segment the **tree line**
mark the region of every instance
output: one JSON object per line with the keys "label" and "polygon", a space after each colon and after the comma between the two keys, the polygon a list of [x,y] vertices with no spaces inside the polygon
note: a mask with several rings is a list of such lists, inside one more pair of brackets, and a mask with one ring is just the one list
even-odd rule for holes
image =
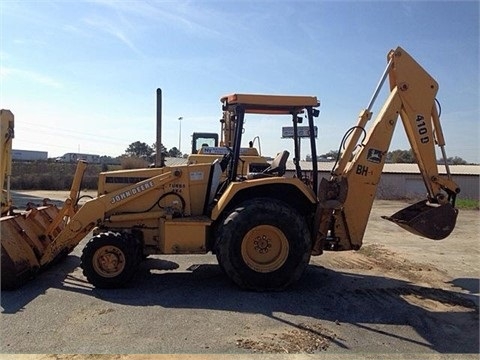
{"label": "tree line", "polygon": [[[143,142],[137,141],[130,144],[125,151],[124,157],[134,157],[144,159],[152,162],[156,151],[156,143],[150,146]],[[387,163],[416,163],[412,149],[406,150],[399,150],[394,150],[387,153],[385,161]],[[167,148],[161,145],[162,152],[168,157],[187,157],[189,154],[182,154],[178,148],[174,147],[168,150]],[[330,150],[329,152],[317,156],[317,161],[335,161],[338,156],[338,150]],[[447,158],[447,163],[451,165],[464,165],[468,164],[467,161],[457,156]],[[307,155],[306,160],[311,162],[311,156]],[[437,163],[443,163],[443,159],[437,159]]]}
{"label": "tree line", "polygon": [[[386,154],[385,163],[416,163],[415,157],[412,148],[408,150],[395,150],[391,151]],[[317,161],[336,161],[339,152],[336,150],[332,150],[324,154],[317,156]],[[451,165],[465,165],[469,163],[465,160],[460,157],[456,156],[447,158],[447,163]],[[311,156],[307,155],[306,161],[311,161]],[[437,163],[443,163],[443,159],[437,159]]]}
{"label": "tree line", "polygon": [[[130,144],[125,151],[124,156],[142,158],[142,159],[151,160],[155,157],[156,149],[156,143],[149,145],[144,142],[137,141]],[[178,148],[174,147],[168,150],[163,144],[160,147],[162,152],[168,157],[186,157],[187,154],[184,155]]]}

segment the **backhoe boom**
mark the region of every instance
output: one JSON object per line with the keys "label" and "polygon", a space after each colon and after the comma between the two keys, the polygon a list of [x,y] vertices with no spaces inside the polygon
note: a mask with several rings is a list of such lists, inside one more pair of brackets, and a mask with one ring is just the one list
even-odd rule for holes
{"label": "backhoe boom", "polygon": [[[398,48],[389,52],[387,67],[368,107],[360,113],[356,126],[351,129],[351,134],[328,183],[323,183],[320,188],[323,192],[318,196],[325,201],[319,203],[320,229],[314,249],[319,254],[324,247],[340,250],[359,249],[361,245],[396,123],[399,114],[428,192],[427,200],[387,218],[414,233],[433,239],[440,239],[445,237],[453,230],[458,210],[453,208],[456,194],[461,190],[450,177],[447,168],[447,178],[439,175],[435,151],[435,142],[440,145],[444,156],[444,141],[435,101],[438,88],[437,82],[403,49]],[[382,84],[388,75],[391,92],[367,133],[365,128],[372,115],[371,109]],[[364,140],[358,142],[362,134],[365,134]],[[430,222],[429,226],[424,226],[425,222]],[[436,212],[442,216],[435,216]]]}

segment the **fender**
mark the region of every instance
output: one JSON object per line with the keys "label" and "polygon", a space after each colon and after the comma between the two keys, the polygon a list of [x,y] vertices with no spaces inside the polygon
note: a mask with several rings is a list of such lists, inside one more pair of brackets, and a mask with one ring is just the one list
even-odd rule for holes
{"label": "fender", "polygon": [[246,191],[260,188],[263,186],[270,188],[273,186],[286,186],[290,187],[294,190],[300,192],[305,198],[308,201],[313,205],[318,203],[317,198],[312,189],[303,183],[300,179],[296,178],[272,177],[258,179],[246,180],[242,182],[231,182],[219,199],[212,211],[211,218],[214,221],[219,218],[220,214],[224,211],[236,196]]}

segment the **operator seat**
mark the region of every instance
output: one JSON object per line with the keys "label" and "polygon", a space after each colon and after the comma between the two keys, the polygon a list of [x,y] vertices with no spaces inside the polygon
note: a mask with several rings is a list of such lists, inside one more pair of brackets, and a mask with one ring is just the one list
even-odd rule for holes
{"label": "operator seat", "polygon": [[281,151],[283,152],[278,153],[268,168],[266,168],[263,172],[259,173],[250,173],[247,175],[247,179],[256,179],[275,176],[283,176],[286,171],[286,163],[290,153],[286,150]]}
{"label": "operator seat", "polygon": [[215,159],[211,166],[207,188],[206,196],[204,206],[204,212],[206,212],[210,204],[212,204],[215,196],[219,187],[221,181],[222,173],[223,173],[219,159]]}

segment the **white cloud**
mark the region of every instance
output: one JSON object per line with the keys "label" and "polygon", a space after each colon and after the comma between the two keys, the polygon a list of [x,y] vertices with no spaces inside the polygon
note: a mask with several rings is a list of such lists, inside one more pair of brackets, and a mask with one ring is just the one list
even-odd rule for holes
{"label": "white cloud", "polygon": [[0,79],[4,80],[10,77],[19,77],[32,82],[46,86],[58,89],[64,87],[61,83],[55,79],[47,75],[42,74],[37,72],[15,68],[8,67],[4,66],[0,66]]}
{"label": "white cloud", "polygon": [[131,50],[137,54],[143,56],[141,52],[130,39],[122,29],[121,27],[117,25],[105,18],[97,17],[92,17],[84,19],[85,23],[90,26],[95,30],[101,31],[106,33],[112,36],[126,46]]}
{"label": "white cloud", "polygon": [[223,23],[223,28],[227,28],[229,22],[221,20],[225,15],[203,6],[195,6],[195,3],[177,1],[173,2],[124,2],[104,0],[95,0],[91,2],[109,9],[115,12],[125,25],[130,25],[131,28],[136,28],[129,24],[130,19],[140,18],[151,21],[155,24],[166,23],[170,27],[181,28],[183,31],[194,34],[199,37],[223,37],[222,32],[213,29],[212,24],[220,22]]}

